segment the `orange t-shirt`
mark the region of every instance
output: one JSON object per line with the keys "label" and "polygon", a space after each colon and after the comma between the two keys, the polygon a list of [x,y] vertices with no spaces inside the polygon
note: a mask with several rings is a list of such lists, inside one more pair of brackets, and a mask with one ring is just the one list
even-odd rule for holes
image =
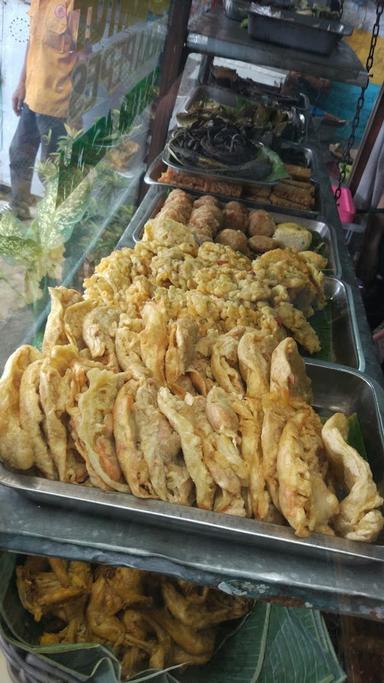
{"label": "orange t-shirt", "polygon": [[79,18],[79,10],[73,10],[73,0],[32,0],[29,13],[30,17],[30,34],[26,68],[26,92],[25,101],[31,110],[37,113],[63,118],[67,117],[72,87],[71,75],[77,59],[76,40]]}

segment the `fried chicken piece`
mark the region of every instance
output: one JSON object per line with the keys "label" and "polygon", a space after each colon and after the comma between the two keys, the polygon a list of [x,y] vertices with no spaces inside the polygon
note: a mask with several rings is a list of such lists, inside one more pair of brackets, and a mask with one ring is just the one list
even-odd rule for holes
{"label": "fried chicken piece", "polygon": [[91,639],[91,635],[86,624],[84,615],[79,617],[75,617],[69,621],[68,625],[60,631],[55,633],[45,632],[40,636],[40,645],[45,646],[57,645],[67,643],[71,644],[75,643],[88,643]]}
{"label": "fried chicken piece", "polygon": [[286,391],[294,399],[301,399],[307,403],[311,403],[313,398],[311,387],[311,382],[306,373],[305,364],[298,351],[297,345],[294,339],[288,337],[279,343],[272,353],[270,372],[270,392]]}
{"label": "fried chicken piece", "polygon": [[321,423],[320,419],[310,406],[304,406],[287,420],[280,439],[277,456],[277,474],[279,490],[279,502],[281,511],[298,536],[306,537],[313,531],[333,534],[330,523],[339,510],[339,504],[337,498],[327,486],[322,474],[323,443],[321,437]]}
{"label": "fried chicken piece", "polygon": [[143,583],[143,573],[137,570],[120,567],[118,568],[108,568],[96,578],[92,586],[90,597],[86,612],[87,625],[91,633],[103,641],[107,641],[114,649],[125,641],[125,624],[115,615],[123,609],[129,606],[142,606],[146,607],[151,604],[152,599],[144,594]]}
{"label": "fried chicken piece", "polygon": [[249,600],[241,598],[234,598],[216,590],[210,589],[207,594],[206,599],[203,604],[196,604],[194,600],[185,596],[171,580],[163,578],[161,584],[161,591],[165,604],[171,615],[185,626],[189,626],[197,630],[208,628],[228,620],[241,618],[248,612],[252,603]]}
{"label": "fried chicken piece", "polygon": [[35,621],[39,622],[44,614],[48,612],[54,607],[63,604],[81,596],[84,591],[83,587],[70,585],[72,586],[63,587],[54,572],[41,572],[31,571],[30,568],[21,565],[16,568],[16,577],[17,587],[20,599],[24,608],[34,616]]}
{"label": "fried chicken piece", "polygon": [[34,446],[29,433],[22,427],[19,401],[22,378],[24,373],[30,364],[41,359],[41,355],[38,350],[25,344],[15,351],[7,360],[0,382],[0,460],[13,468],[27,470],[33,466],[35,461]]}
{"label": "fried chicken piece", "polygon": [[202,439],[197,433],[194,422],[192,409],[184,402],[172,395],[168,389],[163,387],[158,392],[158,407],[168,420],[175,431],[179,433],[185,463],[191,478],[195,484],[196,492],[196,502],[198,507],[205,509],[212,509],[216,486],[214,481],[205,463]]}
{"label": "fried chicken piece", "polygon": [[82,300],[81,294],[77,291],[72,289],[68,289],[64,287],[59,287],[55,288],[49,288],[51,303],[51,310],[47,320],[45,329],[42,349],[44,354],[49,353],[54,346],[68,343],[68,339],[64,327],[64,318],[65,310],[70,306]]}
{"label": "fried chicken piece", "polygon": [[343,413],[336,413],[325,422],[322,431],[322,436],[326,449],[327,455],[337,482],[348,491],[347,495],[341,500],[339,512],[334,521],[334,526],[338,534],[351,540],[374,542],[383,527],[384,521],[382,513],[379,509],[383,503],[383,499],[378,493],[368,462],[361,457],[358,452],[347,443],[348,433],[348,419]]}
{"label": "fried chicken piece", "polygon": [[152,620],[159,624],[184,651],[191,655],[199,656],[203,655],[212,657],[215,643],[215,631],[211,628],[197,631],[181,622],[173,617],[166,608],[162,609],[154,609],[148,610],[148,614]]}

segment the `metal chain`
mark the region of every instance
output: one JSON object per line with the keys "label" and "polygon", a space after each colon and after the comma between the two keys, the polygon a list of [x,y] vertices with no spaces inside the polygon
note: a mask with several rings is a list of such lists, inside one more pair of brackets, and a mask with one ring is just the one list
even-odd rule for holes
{"label": "metal chain", "polygon": [[338,2],[339,6],[338,13],[338,17],[339,21],[340,21],[343,15],[344,5],[344,0],[339,0]]}
{"label": "metal chain", "polygon": [[342,187],[345,182],[347,173],[346,166],[350,159],[350,152],[354,145],[358,126],[360,122],[360,116],[364,105],[365,97],[365,93],[368,87],[374,60],[374,56],[376,45],[380,30],[380,25],[381,17],[384,11],[384,0],[376,0],[376,16],[372,31],[370,47],[366,63],[366,68],[368,75],[366,83],[362,88],[356,104],[356,110],[352,122],[351,133],[344,148],[342,157],[339,168],[339,176],[338,185],[335,191],[335,199],[338,206]]}

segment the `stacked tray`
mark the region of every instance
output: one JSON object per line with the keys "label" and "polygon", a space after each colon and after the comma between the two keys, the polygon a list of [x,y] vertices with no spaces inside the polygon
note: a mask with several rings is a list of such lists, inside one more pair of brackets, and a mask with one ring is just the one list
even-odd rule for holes
{"label": "stacked tray", "polygon": [[[299,218],[294,221],[320,236],[326,247],[325,253],[329,263],[325,286],[326,295],[330,305],[332,336],[332,358],[327,361],[362,370],[364,366],[364,356],[360,338],[353,298],[350,287],[339,279],[341,275],[341,268],[336,237],[334,228],[321,221]],[[161,209],[168,195],[169,190],[152,187],[149,191],[134,215],[127,229],[120,240],[118,247],[130,246],[142,240],[145,223],[155,217]],[[275,222],[285,222],[293,219],[290,215],[271,211],[270,213]],[[197,198],[202,196],[202,193],[192,192],[191,194]]]}

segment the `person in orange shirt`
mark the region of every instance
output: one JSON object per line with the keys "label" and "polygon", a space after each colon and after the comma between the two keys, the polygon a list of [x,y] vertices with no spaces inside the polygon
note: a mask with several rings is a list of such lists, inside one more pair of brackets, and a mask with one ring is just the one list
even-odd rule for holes
{"label": "person in orange shirt", "polygon": [[66,133],[64,123],[67,116],[72,88],[72,73],[77,60],[76,41],[79,18],[79,11],[73,9],[74,0],[31,0],[30,14],[30,32],[24,64],[18,85],[12,97],[12,106],[15,113],[20,119],[9,150],[11,179],[11,207],[19,218],[26,219],[30,217],[31,187],[34,165],[38,151],[41,144],[41,160],[45,161],[57,148],[58,139]]}

